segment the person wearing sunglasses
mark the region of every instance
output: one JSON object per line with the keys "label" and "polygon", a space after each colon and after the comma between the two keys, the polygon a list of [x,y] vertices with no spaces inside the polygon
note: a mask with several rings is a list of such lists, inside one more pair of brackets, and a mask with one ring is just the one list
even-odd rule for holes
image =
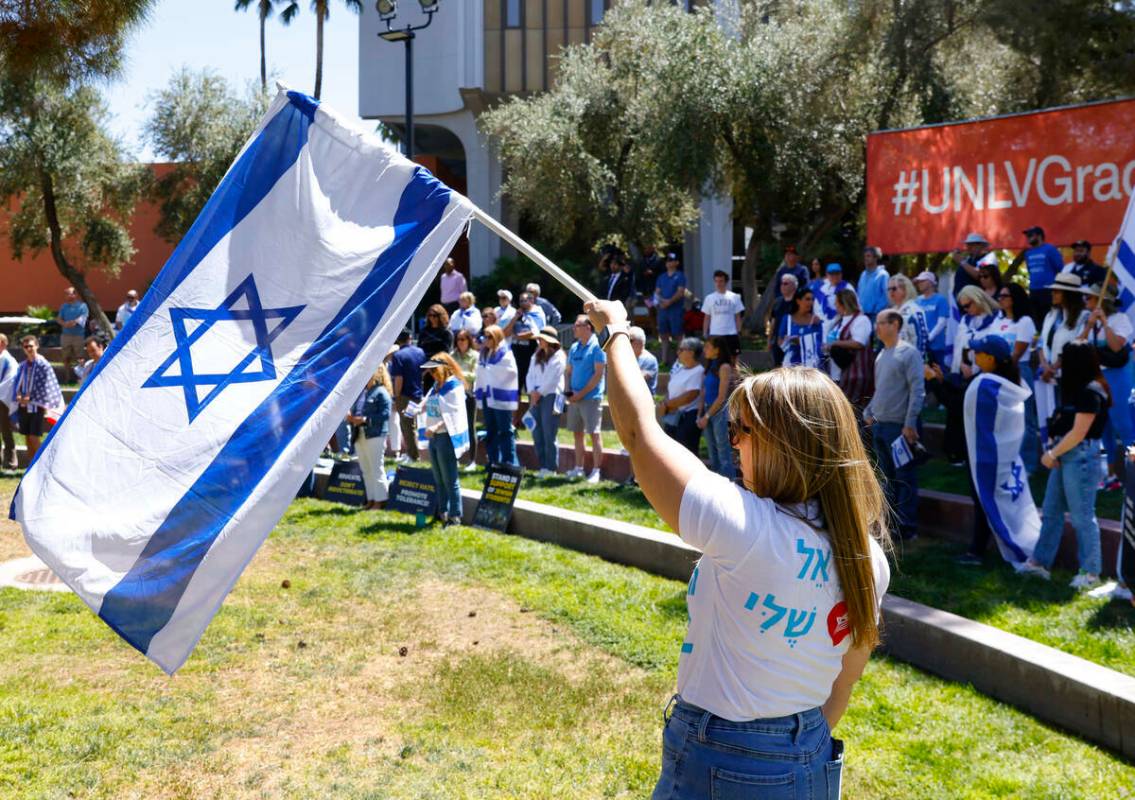
{"label": "person wearing sunglasses", "polygon": [[64,405],[62,394],[54,369],[46,359],[38,354],[39,339],[31,334],[20,339],[26,360],[18,366],[13,389],[13,398],[17,406],[18,430],[26,439],[28,464],[34,459],[47,428],[45,417],[47,411],[62,409]]}
{"label": "person wearing sunglasses", "polygon": [[851,692],[879,638],[879,604],[890,581],[884,546],[889,541],[883,492],[861,440],[854,410],[835,383],[818,369],[781,368],[745,378],[728,398],[732,444],[739,454],[741,485],[711,472],[700,459],[662,431],[630,345],[625,309],[617,303],[591,300],[585,307],[608,352],[609,400],[617,432],[629,454],[644,495],[664,521],[688,543],[702,551],[686,592],[689,622],[679,651],[677,690],[664,715],[662,767],[654,798],[750,797],[759,784],[811,786],[815,796],[838,797],[844,745],[831,735],[849,704]]}
{"label": "person wearing sunglasses", "polygon": [[889,278],[887,290],[890,307],[899,312],[903,319],[900,334],[902,339],[916,349],[922,359],[926,359],[929,348],[929,332],[927,322],[922,308],[917,301],[917,293],[913,283],[906,275],[897,274]]}

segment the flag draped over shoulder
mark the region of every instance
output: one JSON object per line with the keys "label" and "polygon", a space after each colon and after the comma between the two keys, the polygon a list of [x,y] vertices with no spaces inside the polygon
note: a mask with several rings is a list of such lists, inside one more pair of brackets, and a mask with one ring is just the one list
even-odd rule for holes
{"label": "flag draped over shoulder", "polygon": [[1029,389],[996,375],[980,374],[970,384],[964,398],[967,442],[971,474],[980,502],[974,513],[984,512],[1003,557],[1011,564],[1018,565],[1032,555],[1040,530],[1040,519],[1032,498],[1027,475],[1019,455],[1024,431],[1024,403],[1030,394]]}
{"label": "flag draped over shoulder", "polygon": [[29,468],[13,501],[10,516],[20,522],[30,546],[112,629],[170,674],[182,665],[236,580],[285,509],[467,224],[474,207],[418,166],[301,93],[280,91],[262,122]]}

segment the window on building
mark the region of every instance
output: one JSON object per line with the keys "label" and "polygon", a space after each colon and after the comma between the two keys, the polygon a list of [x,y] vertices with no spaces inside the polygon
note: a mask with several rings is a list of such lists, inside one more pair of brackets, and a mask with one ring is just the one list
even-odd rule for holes
{"label": "window on building", "polygon": [[522,0],[505,0],[505,26],[511,28],[522,27]]}
{"label": "window on building", "polygon": [[589,25],[594,26],[599,25],[602,21],[606,8],[606,4],[605,0],[589,0],[589,12],[588,21]]}

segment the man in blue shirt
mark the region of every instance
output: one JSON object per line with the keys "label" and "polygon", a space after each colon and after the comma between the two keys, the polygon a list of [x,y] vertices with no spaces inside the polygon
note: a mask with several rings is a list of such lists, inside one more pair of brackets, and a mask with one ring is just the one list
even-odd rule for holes
{"label": "man in blue shirt", "polygon": [[657,327],[661,344],[661,362],[670,364],[670,343],[672,335],[678,341],[683,335],[684,304],[687,281],[685,274],[679,269],[680,262],[676,253],[671,252],[666,255],[666,271],[657,277],[655,288],[655,300],[657,320]]}
{"label": "man in blue shirt", "polygon": [[590,433],[592,448],[592,469],[587,479],[587,483],[596,484],[600,479],[600,466],[602,458],[601,428],[602,414],[601,402],[605,387],[605,375],[606,355],[600,348],[591,323],[587,315],[580,314],[574,323],[573,331],[577,340],[570,349],[565,370],[565,382],[568,389],[567,428],[573,432],[575,448],[575,466],[566,475],[572,478],[584,477],[583,463],[585,458],[584,433]]}
{"label": "man in blue shirt", "polygon": [[402,464],[420,457],[417,441],[416,419],[402,413],[412,403],[420,403],[422,396],[422,380],[421,365],[425,362],[426,357],[423,350],[412,343],[409,329],[404,329],[395,340],[400,349],[391,356],[389,372],[393,384],[395,407],[397,412],[405,453],[398,456],[397,461]]}
{"label": "man in blue shirt", "polygon": [[887,285],[890,278],[889,274],[881,262],[882,254],[878,247],[868,246],[863,252],[864,267],[858,281],[857,292],[862,312],[867,315],[873,323],[878,312],[890,306],[887,296]]}
{"label": "man in blue shirt", "polygon": [[509,325],[504,330],[506,336],[512,338],[512,350],[517,363],[519,385],[524,387],[530,363],[536,348],[536,336],[547,323],[543,310],[535,302],[535,298],[526,291],[521,293],[518,300],[519,308]]}
{"label": "man in blue shirt", "polygon": [[71,377],[71,366],[73,362],[81,363],[84,355],[84,345],[88,315],[88,306],[80,300],[74,287],[69,286],[65,291],[65,301],[61,307],[55,321],[60,325],[62,353],[66,376]]}
{"label": "man in blue shirt", "polygon": [[1039,226],[1033,226],[1023,231],[1028,241],[1028,248],[1023,252],[1029,275],[1030,297],[1034,321],[1039,327],[1051,306],[1051,291],[1049,287],[1064,267],[1063,259],[1058,249],[1045,241],[1045,231]]}
{"label": "man in blue shirt", "polygon": [[782,263],[776,272],[770,286],[777,288],[780,284],[780,278],[785,274],[790,274],[797,278],[797,285],[801,287],[808,284],[809,276],[807,267],[800,263],[795,245],[788,245],[785,249]]}

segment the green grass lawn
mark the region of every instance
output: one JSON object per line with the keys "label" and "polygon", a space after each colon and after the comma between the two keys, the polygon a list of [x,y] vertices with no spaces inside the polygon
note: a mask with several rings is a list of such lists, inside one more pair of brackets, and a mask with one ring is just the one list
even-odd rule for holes
{"label": "green grass lawn", "polygon": [[[893,562],[891,591],[898,595],[1021,635],[1135,676],[1135,609],[1128,604],[1090,598],[1066,587],[1073,573],[1055,569],[1051,583],[1019,577],[991,548],[984,568],[963,567],[954,562],[963,547],[927,536],[911,544],[896,544]],[[519,498],[526,500],[669,531],[637,488],[608,482],[592,485],[559,477],[539,479],[529,472],[524,478]],[[482,489],[483,472],[463,474],[462,483],[466,488]]]}
{"label": "green grass lawn", "polygon": [[[363,512],[310,500],[296,502],[258,554],[181,672],[170,680],[114,636],[74,595],[0,591],[0,797],[295,798],[642,798],[649,794],[659,767],[660,711],[673,690],[678,652],[685,624],[685,584],[518,537],[464,528],[415,530],[406,516]],[[1121,796],[1135,778],[1131,764],[959,685],[946,683],[886,658],[873,659],[837,732],[848,741],[845,798],[1089,798]],[[0,523],[0,558],[21,551],[14,525]],[[0,502],[12,493],[14,481],[2,480]]]}

